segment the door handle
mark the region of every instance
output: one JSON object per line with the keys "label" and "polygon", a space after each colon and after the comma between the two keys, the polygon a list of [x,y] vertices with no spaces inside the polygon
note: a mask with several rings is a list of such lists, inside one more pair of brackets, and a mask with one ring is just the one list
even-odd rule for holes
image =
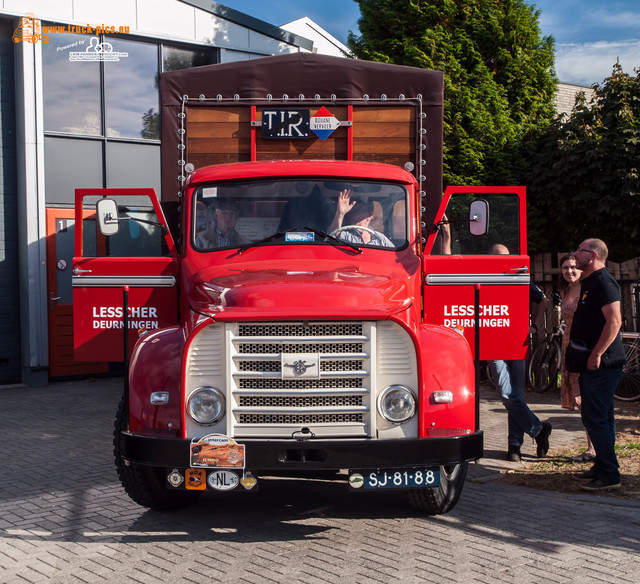
{"label": "door handle", "polygon": [[510,268],[509,271],[514,272],[524,273],[528,273],[529,269],[527,266],[522,266],[524,267],[516,268]]}
{"label": "door handle", "polygon": [[81,273],[90,273],[93,271],[91,270],[82,270],[78,268],[74,268],[72,272],[75,275],[77,275]]}
{"label": "door handle", "polygon": [[60,295],[56,297],[50,296],[49,301],[49,310],[50,312],[54,312],[55,306],[55,302],[61,299]]}

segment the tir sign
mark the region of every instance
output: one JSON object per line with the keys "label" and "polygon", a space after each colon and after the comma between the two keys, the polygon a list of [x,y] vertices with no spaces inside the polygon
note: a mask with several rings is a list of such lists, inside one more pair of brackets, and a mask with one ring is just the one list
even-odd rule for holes
{"label": "tir sign", "polygon": [[308,139],[310,136],[310,110],[306,109],[292,109],[282,110],[278,109],[276,110],[263,110],[262,115],[262,137],[266,139]]}

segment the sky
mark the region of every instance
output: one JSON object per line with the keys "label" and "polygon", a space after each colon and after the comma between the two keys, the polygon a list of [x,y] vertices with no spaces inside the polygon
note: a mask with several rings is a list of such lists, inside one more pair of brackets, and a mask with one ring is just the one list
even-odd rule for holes
{"label": "sky", "polygon": [[[640,67],[640,0],[532,0],[529,4],[535,5],[540,12],[540,24],[543,36],[553,35],[556,45],[556,73],[561,82],[589,86],[595,83],[600,83],[611,74],[618,57],[625,73],[634,74],[634,67]],[[219,3],[274,25],[281,25],[306,15],[339,40],[346,44],[348,32],[358,33],[357,22],[360,14],[358,4],[352,0],[247,0],[223,0]]]}

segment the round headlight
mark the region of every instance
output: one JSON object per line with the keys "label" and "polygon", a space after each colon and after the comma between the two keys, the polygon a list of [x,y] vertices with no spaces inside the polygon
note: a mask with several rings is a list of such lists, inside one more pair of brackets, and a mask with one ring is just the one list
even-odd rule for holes
{"label": "round headlight", "polygon": [[210,425],[221,419],[225,412],[225,400],[223,395],[219,390],[209,387],[202,387],[195,390],[190,396],[187,403],[187,411],[190,417],[196,422],[203,425]]}
{"label": "round headlight", "polygon": [[416,407],[416,401],[412,391],[403,386],[395,385],[387,388],[381,393],[378,402],[378,408],[381,415],[389,421],[396,423],[401,423],[409,419],[414,415]]}

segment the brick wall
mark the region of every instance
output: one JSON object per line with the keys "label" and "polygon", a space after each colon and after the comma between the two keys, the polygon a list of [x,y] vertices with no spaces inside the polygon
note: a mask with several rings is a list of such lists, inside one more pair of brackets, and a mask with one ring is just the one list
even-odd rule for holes
{"label": "brick wall", "polygon": [[592,99],[594,92],[593,88],[578,85],[559,83],[557,91],[554,100],[557,113],[560,114],[564,113],[569,115],[574,107],[576,94],[581,91],[585,93],[585,96],[588,102]]}

